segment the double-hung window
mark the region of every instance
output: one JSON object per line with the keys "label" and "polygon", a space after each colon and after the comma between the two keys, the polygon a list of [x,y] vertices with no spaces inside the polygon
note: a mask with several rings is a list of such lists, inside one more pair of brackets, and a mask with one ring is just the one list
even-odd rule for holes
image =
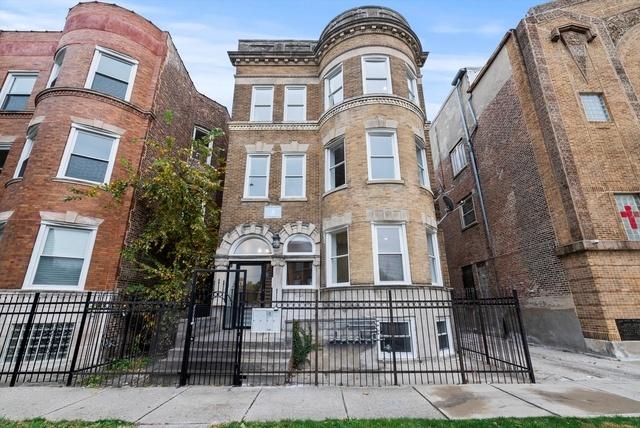
{"label": "double-hung window", "polygon": [[325,186],[325,190],[329,191],[346,184],[346,175],[345,148],[344,141],[341,137],[339,140],[333,142],[325,149],[326,163]]}
{"label": "double-hung window", "polygon": [[373,233],[374,259],[374,277],[376,285],[397,284],[410,284],[409,259],[407,250],[405,226],[402,224],[372,224]]}
{"label": "double-hung window", "polygon": [[464,144],[461,140],[453,149],[450,154],[450,158],[452,167],[453,175],[454,177],[458,175],[467,164],[468,162],[464,145]]}
{"label": "double-hung window", "polygon": [[269,178],[270,156],[269,154],[249,154],[247,158],[244,194],[244,198],[265,199],[268,197],[268,184]]}
{"label": "double-hung window", "polygon": [[23,288],[32,288],[66,290],[76,290],[83,289],[89,265],[96,233],[96,229],[89,227],[74,227],[49,223],[43,223],[40,228],[33,251],[31,260]]}
{"label": "double-hung window", "polygon": [[95,51],[93,59],[86,83],[85,87],[126,101],[130,100],[138,63],[136,60],[124,55],[98,46]]}
{"label": "double-hung window", "polygon": [[392,359],[395,352],[395,358],[410,358],[414,357],[414,342],[412,334],[413,332],[412,320],[406,318],[406,320],[391,322],[387,320],[381,320],[379,323],[379,333],[380,337],[378,354],[381,359]]}
{"label": "double-hung window", "polygon": [[451,341],[451,329],[449,321],[449,318],[444,317],[440,317],[436,319],[436,331],[438,343],[438,348],[441,353],[445,354],[449,354],[452,350]]}
{"label": "double-hung window", "polygon": [[437,231],[433,230],[427,230],[427,239],[429,266],[431,274],[431,281],[433,285],[441,286],[443,285],[439,251],[437,235]]}
{"label": "double-hung window", "polygon": [[285,98],[284,121],[291,122],[302,122],[306,120],[306,86],[285,86]]}
{"label": "double-hung window", "polygon": [[250,117],[250,121],[263,122],[272,122],[273,104],[273,100],[274,86],[253,86],[252,93],[252,97]]}
{"label": "double-hung window", "polygon": [[411,102],[418,103],[418,97],[417,80],[416,76],[412,70],[407,66],[406,69],[406,73],[408,89],[408,97]]}
{"label": "double-hung window", "polygon": [[416,152],[416,156],[418,172],[418,179],[420,185],[428,188],[430,187],[429,177],[427,167],[426,156],[426,152],[425,148],[424,143],[419,137],[416,137],[416,146],[415,144]]}
{"label": "double-hung window", "polygon": [[389,58],[385,56],[364,56],[362,59],[363,82],[364,94],[368,94],[383,93],[388,94],[392,93],[390,73]]}
{"label": "double-hung window", "polygon": [[4,168],[11,146],[10,144],[2,143],[0,143],[0,174],[1,174]]}
{"label": "double-hung window", "polygon": [[342,65],[340,64],[332,69],[325,78],[325,110],[330,108],[338,104],[343,101],[343,76]]}
{"label": "double-hung window", "polygon": [[282,183],[281,198],[304,198],[306,194],[305,189],[306,185],[306,181],[305,177],[306,173],[306,154],[283,154]]}
{"label": "double-hung window", "polygon": [[400,180],[400,173],[396,135],[395,131],[381,130],[367,131],[367,143],[369,180]]}
{"label": "double-hung window", "polygon": [[37,78],[37,72],[9,72],[0,93],[0,110],[13,111],[23,111],[27,109],[27,104],[30,97]]}
{"label": "double-hung window", "polygon": [[38,125],[33,125],[35,126],[30,127],[28,131],[26,140],[21,153],[16,170],[14,174],[14,178],[23,178],[26,170],[29,159],[31,154],[38,129]]}
{"label": "double-hung window", "polygon": [[284,255],[286,259],[285,270],[285,287],[296,288],[312,287],[315,282],[315,277],[313,264],[314,244],[310,238],[303,235],[298,234],[290,237],[285,244],[284,249]]}
{"label": "double-hung window", "polygon": [[462,200],[460,204],[461,205],[460,209],[461,221],[463,229],[468,227],[476,223],[476,217],[474,203],[473,199],[473,195],[469,195],[469,196]]}
{"label": "double-hung window", "polygon": [[596,93],[582,93],[580,97],[583,108],[588,121],[593,122],[606,122],[610,120],[609,114],[602,94]]}
{"label": "double-hung window", "polygon": [[49,79],[46,88],[50,88],[55,86],[63,61],[65,56],[66,48],[63,48],[57,52],[54,59],[54,62]]}
{"label": "double-hung window", "polygon": [[326,233],[327,259],[327,286],[346,286],[350,284],[348,229],[344,228]]}
{"label": "double-hung window", "polygon": [[79,126],[73,124],[68,141],[58,173],[58,178],[66,178],[101,184],[109,182],[114,164],[119,140],[119,136]]}

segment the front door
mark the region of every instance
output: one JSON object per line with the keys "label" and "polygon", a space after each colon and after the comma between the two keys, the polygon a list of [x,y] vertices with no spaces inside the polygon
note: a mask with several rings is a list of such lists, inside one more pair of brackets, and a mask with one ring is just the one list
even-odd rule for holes
{"label": "front door", "polygon": [[[245,328],[251,328],[251,312],[253,307],[257,308],[270,306],[271,302],[271,262],[233,262],[230,269],[246,271],[246,277],[241,286],[234,287],[232,282],[228,282],[233,289],[228,290],[228,295],[232,297],[233,327],[243,326]],[[242,316],[239,310],[241,302],[244,309]],[[239,319],[241,315],[244,319]]]}

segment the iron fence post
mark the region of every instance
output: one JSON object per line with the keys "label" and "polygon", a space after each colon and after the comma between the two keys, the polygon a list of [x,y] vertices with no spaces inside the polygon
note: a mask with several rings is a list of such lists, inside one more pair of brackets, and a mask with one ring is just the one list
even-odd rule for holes
{"label": "iron fence post", "polygon": [[92,295],[92,292],[88,292],[87,295],[84,306],[80,324],[79,326],[77,339],[73,354],[66,385],[71,387],[74,372],[76,368],[77,360],[80,349],[84,331],[86,320],[88,313]]}
{"label": "iron fence post", "polygon": [[474,291],[474,300],[476,301],[476,305],[478,309],[479,320],[485,356],[487,364],[491,366],[491,361],[489,355],[489,351],[487,339],[486,327],[483,312],[483,307],[480,297],[479,299],[477,295]]}
{"label": "iron fence post", "polygon": [[394,385],[398,386],[397,366],[397,362],[395,346],[395,329],[393,309],[393,302],[392,291],[390,288],[388,291],[388,299],[390,319],[391,332],[392,354],[393,369]]}
{"label": "iron fence post", "polygon": [[531,383],[536,383],[529,350],[527,336],[524,327],[522,317],[521,309],[519,304],[519,300],[516,289],[513,289],[512,292],[513,293],[514,305],[516,311],[522,343],[529,376]]}
{"label": "iron fence post", "polygon": [[[238,286],[238,282],[240,282],[240,292],[237,294],[239,298],[238,302],[239,314],[239,325],[236,332],[236,351],[234,363],[233,386],[242,386],[242,373],[241,369],[244,328],[245,316],[245,301],[244,303],[247,271],[240,271],[238,275],[236,275],[236,290]],[[244,273],[244,284],[241,278]]]}
{"label": "iron fence post", "polygon": [[127,305],[127,311],[125,317],[125,322],[122,343],[120,348],[119,359],[123,359],[125,355],[126,344],[129,337],[129,332],[131,321],[132,314],[131,307]]}
{"label": "iron fence post", "polygon": [[194,272],[192,279],[190,294],[188,301],[188,306],[187,323],[185,327],[185,339],[180,373],[179,386],[185,386],[188,379],[189,357],[190,355],[191,339],[193,328],[195,305],[195,299],[197,272]]}
{"label": "iron fence post", "polygon": [[32,327],[38,303],[40,296],[40,292],[36,292],[31,306],[28,318],[23,335],[22,341],[20,342],[20,346],[17,353],[16,360],[10,382],[10,387],[16,386],[15,385],[24,356],[27,348]]}
{"label": "iron fence post", "polygon": [[451,294],[451,300],[453,316],[455,327],[454,326],[456,344],[458,351],[458,356],[460,369],[460,373],[461,379],[463,384],[467,384],[468,382],[465,370],[463,350],[461,339],[460,326],[460,315],[456,316],[458,313],[459,307],[457,303],[458,299]]}
{"label": "iron fence post", "polygon": [[315,289],[315,318],[314,322],[315,326],[315,340],[316,344],[315,355],[315,368],[314,372],[315,380],[315,386],[318,386],[319,382],[319,370],[318,366],[319,358],[319,349],[316,348],[319,346],[318,331],[319,333],[319,290]]}

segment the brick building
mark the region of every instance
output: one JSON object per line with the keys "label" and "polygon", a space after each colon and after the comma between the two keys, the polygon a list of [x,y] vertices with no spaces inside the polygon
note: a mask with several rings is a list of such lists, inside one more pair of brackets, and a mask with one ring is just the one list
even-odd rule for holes
{"label": "brick building", "polygon": [[453,287],[474,288],[482,294],[493,288],[516,288],[524,299],[525,321],[529,335],[536,341],[572,349],[588,350],[621,356],[640,355],[640,68],[640,7],[637,0],[606,2],[591,0],[560,0],[532,8],[514,30],[509,30],[483,69],[462,69],[454,79],[454,88],[430,128],[438,189],[451,283]]}
{"label": "brick building", "polygon": [[[0,289],[79,290],[111,290],[122,277],[120,253],[128,233],[139,230],[141,216],[135,214],[135,200],[131,191],[126,195],[121,206],[107,206],[108,195],[69,202],[64,201],[71,187],[81,188],[126,177],[125,160],[136,169],[152,158],[145,151],[145,140],[173,135],[180,144],[190,144],[192,138],[215,127],[225,127],[228,115],[224,107],[197,92],[168,34],[137,14],[115,5],[95,2],[79,4],[70,9],[63,31],[57,32],[0,31],[0,76],[2,83],[0,99]],[[166,110],[173,111],[173,121],[169,126],[163,119]]]}

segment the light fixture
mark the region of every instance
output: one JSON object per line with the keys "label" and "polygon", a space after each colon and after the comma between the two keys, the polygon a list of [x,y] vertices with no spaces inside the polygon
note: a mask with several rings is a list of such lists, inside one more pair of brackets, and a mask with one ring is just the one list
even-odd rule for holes
{"label": "light fixture", "polygon": [[275,250],[276,249],[280,248],[281,242],[280,237],[278,233],[274,233],[276,234],[273,234],[272,242],[272,246]]}

